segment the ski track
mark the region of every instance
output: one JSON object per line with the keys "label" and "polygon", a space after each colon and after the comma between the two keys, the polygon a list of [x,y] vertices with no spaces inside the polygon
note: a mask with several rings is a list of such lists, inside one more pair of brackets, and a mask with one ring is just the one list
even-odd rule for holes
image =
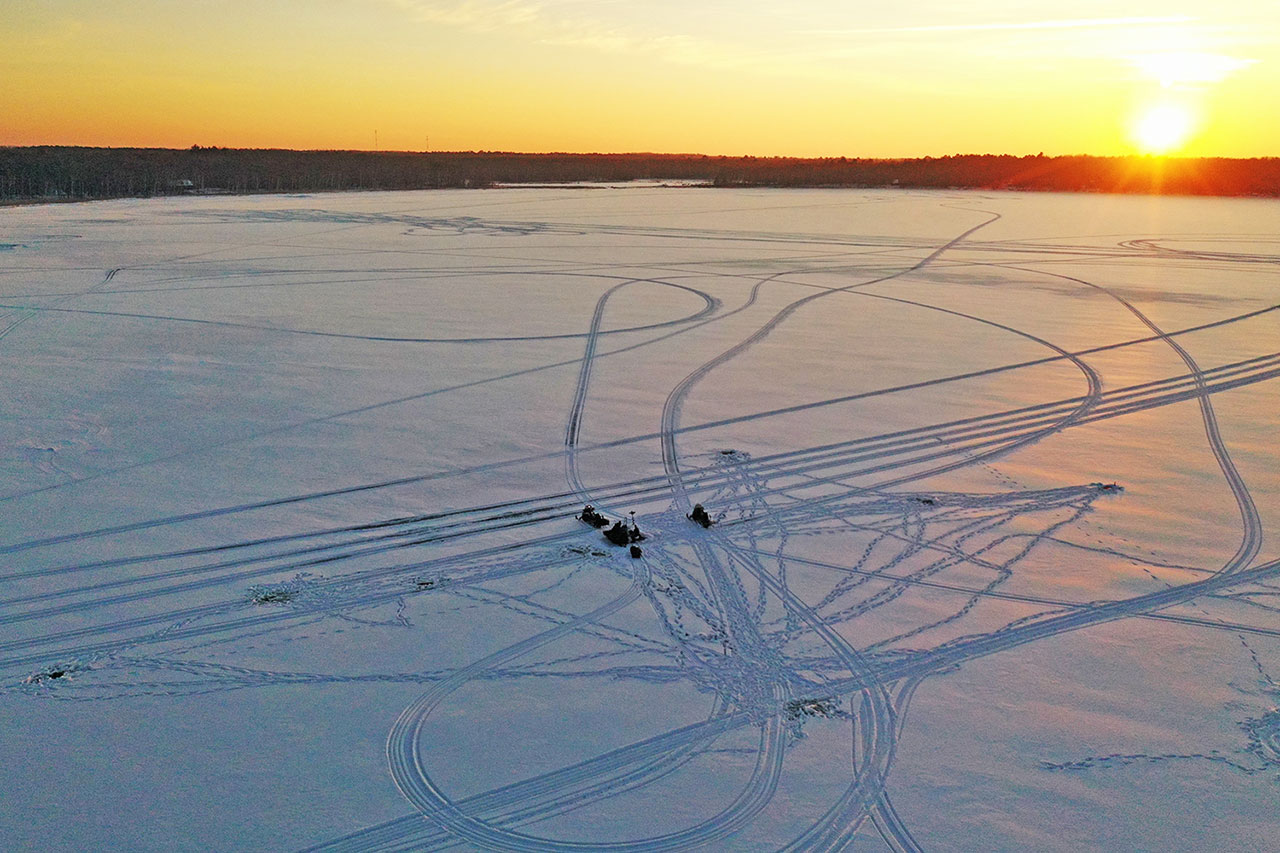
{"label": "ski track", "polygon": [[[778,850],[838,852],[872,831],[893,851],[925,850],[889,797],[889,782],[912,696],[925,680],[995,653],[1122,619],[1278,638],[1280,629],[1166,611],[1175,606],[1220,598],[1280,577],[1280,559],[1257,563],[1265,533],[1261,514],[1223,434],[1212,397],[1280,378],[1280,352],[1264,352],[1206,368],[1191,354],[1195,333],[1259,319],[1279,304],[1167,332],[1114,287],[1039,267],[1065,261],[1274,265],[1276,256],[1179,250],[1142,237],[1102,246],[1043,241],[978,242],[973,237],[1002,214],[954,206],[990,217],[945,241],[559,223],[415,213],[352,214],[318,210],[202,211],[188,215],[207,221],[332,224],[334,231],[392,225],[417,233],[631,238],[780,247],[772,273],[723,275],[751,288],[730,310],[711,291],[679,283],[689,265],[648,265],[635,277],[602,267],[531,269],[528,259],[475,274],[580,276],[614,282],[597,298],[586,330],[548,335],[454,338],[392,337],[64,306],[70,300],[103,292],[123,268],[112,269],[89,290],[46,295],[49,304],[1,304],[0,339],[40,315],[68,313],[389,343],[480,344],[580,339],[582,356],[311,419],[0,498],[9,501],[269,435],[456,390],[551,370],[574,369],[561,451],[62,533],[0,545],[0,556],[55,554],[52,563],[0,567],[0,630],[0,670],[5,688],[82,702],[338,683],[406,683],[423,685],[386,735],[390,779],[416,812],[305,848],[332,851],[475,849],[559,853],[729,849],[777,797],[793,732],[807,724],[847,729],[847,786]],[[1055,543],[1111,492],[1096,483],[966,494],[937,487],[946,473],[989,464],[1061,432],[1194,400],[1205,440],[1239,512],[1241,536],[1235,552],[1189,581],[1121,599],[1083,602],[1001,589],[1033,552]],[[696,388],[821,299],[867,299],[946,316],[1044,347],[1052,355],[696,424],[682,424],[682,407]],[[436,713],[463,685],[541,678],[690,681],[711,697],[703,718],[587,759],[467,797],[453,798],[436,779],[430,742]],[[535,633],[460,667],[362,675],[271,671],[201,660],[201,654],[343,618],[357,625],[414,627],[401,614],[428,601],[508,611],[544,625]],[[1073,365],[1084,381],[1083,394],[767,454],[681,458],[678,437],[1063,362]],[[129,534],[255,511],[499,471],[562,457],[567,489],[457,509],[166,550],[137,550]],[[909,278],[947,254],[977,251],[1024,257],[1016,263],[976,261],[1101,292],[1152,334],[1075,350],[1005,322],[912,297]],[[768,288],[794,284],[818,288],[781,306],[669,389],[654,432],[585,441],[597,363],[752,317]],[[683,826],[636,838],[575,840],[535,835],[536,825],[709,766],[719,749],[753,752],[742,786],[720,811]],[[633,284],[673,288],[701,300],[702,309],[674,319],[613,329],[605,325],[611,299]],[[954,595],[960,603],[949,613],[854,646],[846,626],[921,589]],[[1165,345],[1188,372],[1108,389],[1092,357],[1149,344]],[[579,466],[587,455],[657,441],[663,473],[587,484]],[[621,519],[629,507],[641,507],[644,558],[628,560],[572,519],[585,502]],[[617,583],[611,599],[583,613],[541,599],[568,579],[565,569],[602,571]],[[989,600],[1023,605],[1034,614],[979,633],[962,633],[974,608]],[[847,535],[860,544],[840,560],[806,558],[787,543],[819,535]],[[796,593],[788,574],[809,570],[835,579],[816,604]],[[120,542],[118,555],[78,562],[56,556],[92,538]],[[699,500],[722,513],[707,531],[684,519]],[[1142,567],[1190,571],[1116,548],[1099,550]],[[570,637],[590,637],[598,651],[554,651]],[[814,273],[858,277],[844,286],[810,285]],[[945,579],[960,566],[986,573],[986,583]],[[76,675],[50,688],[38,677],[56,666]],[[503,592],[503,581],[536,579],[534,592]],[[716,745],[753,731],[754,748]],[[783,255],[789,246],[823,250],[801,258]],[[606,352],[599,345],[610,335],[631,336]],[[158,265],[200,264],[203,252]],[[651,628],[625,628],[642,609]],[[253,282],[177,289],[277,286]],[[866,276],[872,256],[885,272]],[[119,293],[167,292],[148,285]],[[929,635],[933,645],[903,648]],[[147,682],[141,672],[172,673]]]}

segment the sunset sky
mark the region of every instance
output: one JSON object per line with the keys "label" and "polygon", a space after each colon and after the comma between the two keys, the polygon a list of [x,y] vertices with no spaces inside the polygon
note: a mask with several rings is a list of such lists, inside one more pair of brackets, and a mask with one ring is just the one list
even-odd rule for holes
{"label": "sunset sky", "polygon": [[1280,155],[1280,4],[1274,0],[1168,0],[1048,2],[917,0],[854,2],[843,0],[542,0],[5,0],[0,32],[0,145],[205,146],[410,150],[635,151],[770,155],[887,157],[971,153]]}

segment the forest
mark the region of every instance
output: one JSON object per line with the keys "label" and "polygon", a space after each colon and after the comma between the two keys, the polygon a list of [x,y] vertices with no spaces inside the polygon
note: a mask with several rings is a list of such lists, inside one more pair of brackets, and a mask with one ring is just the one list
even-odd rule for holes
{"label": "forest", "polygon": [[1234,159],[1220,158],[970,155],[900,159],[816,158],[650,154],[571,154],[567,153],[312,151],[273,149],[234,149],[194,145],[190,149],[64,147],[60,146],[0,147],[0,202],[97,199],[192,194],[477,188],[511,184],[653,180],[696,181],[720,187],[879,187],[1127,193],[1280,197],[1280,158]]}

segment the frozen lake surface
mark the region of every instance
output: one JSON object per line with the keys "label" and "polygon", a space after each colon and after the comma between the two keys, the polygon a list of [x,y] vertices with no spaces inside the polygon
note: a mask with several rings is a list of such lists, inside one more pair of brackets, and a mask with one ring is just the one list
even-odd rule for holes
{"label": "frozen lake surface", "polygon": [[[1280,205],[1277,201],[888,191],[765,191],[641,186],[117,201],[0,210],[0,789],[0,848],[7,850],[986,850],[1262,850],[1280,840],[1280,277]],[[637,559],[576,518],[585,503],[644,532]],[[699,502],[715,523],[705,528],[686,517]]]}

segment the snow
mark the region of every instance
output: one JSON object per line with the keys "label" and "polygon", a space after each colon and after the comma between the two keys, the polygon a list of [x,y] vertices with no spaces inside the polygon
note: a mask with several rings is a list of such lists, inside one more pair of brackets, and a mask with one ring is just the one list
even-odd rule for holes
{"label": "snow", "polygon": [[[0,717],[0,848],[53,850],[470,849],[543,850],[905,850],[1260,849],[1280,834],[1280,616],[1280,468],[1273,424],[1280,406],[1279,207],[1274,201],[960,192],[720,189],[646,185],[136,200],[4,209],[0,276]],[[638,560],[574,517],[587,502],[646,533]],[[697,502],[717,520],[708,530],[685,518]]]}

